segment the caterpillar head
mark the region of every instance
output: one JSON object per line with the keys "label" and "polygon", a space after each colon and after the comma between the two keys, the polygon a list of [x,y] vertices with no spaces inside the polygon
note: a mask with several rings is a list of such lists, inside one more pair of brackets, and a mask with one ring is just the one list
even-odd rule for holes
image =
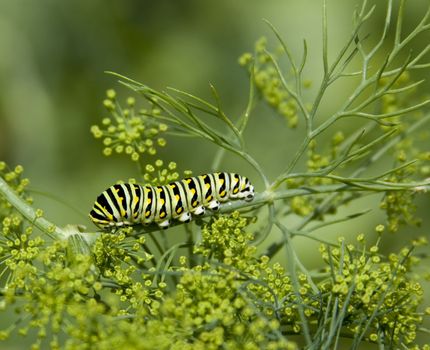
{"label": "caterpillar head", "polygon": [[250,182],[248,178],[244,177],[242,177],[240,194],[240,198],[245,199],[243,200],[249,201],[253,200],[254,196],[254,187]]}

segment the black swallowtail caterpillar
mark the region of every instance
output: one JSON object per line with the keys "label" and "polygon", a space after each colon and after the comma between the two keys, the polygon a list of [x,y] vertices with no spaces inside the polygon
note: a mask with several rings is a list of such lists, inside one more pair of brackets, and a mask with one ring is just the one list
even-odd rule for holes
{"label": "black swallowtail caterpillar", "polygon": [[155,223],[161,228],[167,228],[172,218],[182,222],[190,222],[193,216],[204,215],[206,207],[214,211],[219,209],[221,203],[234,199],[242,199],[250,201],[254,198],[254,188],[246,177],[234,173],[218,172],[184,179],[161,186],[138,185],[129,183],[113,185],[99,195],[89,215],[91,219],[96,225],[105,230],[116,227]]}

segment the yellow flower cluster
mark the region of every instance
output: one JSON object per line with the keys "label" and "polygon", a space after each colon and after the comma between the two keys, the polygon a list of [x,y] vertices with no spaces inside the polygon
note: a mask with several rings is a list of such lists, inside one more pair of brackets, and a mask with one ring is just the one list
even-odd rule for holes
{"label": "yellow flower cluster", "polygon": [[[415,275],[410,275],[411,267],[420,261],[411,254],[413,249],[426,244],[425,240],[418,240],[409,248],[404,248],[397,254],[392,253],[387,258],[380,254],[378,244],[366,248],[366,241],[364,235],[360,234],[357,238],[359,246],[342,243],[338,248],[330,248],[326,246],[321,246],[320,251],[327,264],[326,271],[330,277],[320,283],[322,293],[332,293],[337,299],[339,310],[344,310],[345,327],[354,334],[375,342],[379,338],[390,339],[392,344],[413,344],[416,338],[417,324],[421,323],[423,319],[418,307],[422,300],[423,290]],[[379,224],[376,229],[379,233],[382,228]]]}
{"label": "yellow flower cluster", "polygon": [[103,118],[101,126],[95,124],[91,128],[91,132],[96,139],[102,139],[104,147],[103,152],[104,156],[109,156],[115,153],[129,155],[133,161],[138,161],[141,155],[145,153],[154,156],[157,152],[157,147],[164,147],[166,144],[166,139],[160,135],[167,131],[167,125],[160,122],[157,118],[160,112],[157,108],[150,110],[143,109],[136,112],[134,98],[129,97],[126,101],[126,108],[121,107],[116,98],[116,94],[114,90],[108,90],[106,99],[103,104],[111,116]]}

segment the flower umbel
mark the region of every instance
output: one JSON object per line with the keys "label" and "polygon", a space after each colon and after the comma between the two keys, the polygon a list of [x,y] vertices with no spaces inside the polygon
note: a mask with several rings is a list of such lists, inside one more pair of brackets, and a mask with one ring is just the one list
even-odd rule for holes
{"label": "flower umbel", "polygon": [[129,155],[133,161],[138,161],[141,155],[146,154],[153,156],[157,153],[157,148],[166,146],[166,139],[161,135],[167,131],[167,125],[158,121],[156,117],[160,112],[156,108],[136,110],[134,98],[129,97],[126,101],[126,106],[123,108],[117,100],[115,91],[109,89],[104,105],[111,116],[103,118],[101,126],[95,125],[91,127],[91,131],[94,137],[102,140],[104,147],[103,154],[109,156],[114,153]]}

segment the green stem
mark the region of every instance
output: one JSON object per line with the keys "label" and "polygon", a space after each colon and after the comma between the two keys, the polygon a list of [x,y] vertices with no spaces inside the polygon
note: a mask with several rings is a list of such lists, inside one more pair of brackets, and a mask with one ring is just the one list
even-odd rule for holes
{"label": "green stem", "polygon": [[238,154],[250,164],[258,173],[263,181],[265,188],[268,188],[269,184],[269,180],[267,178],[258,162],[252,157],[247,153],[243,152],[239,152]]}
{"label": "green stem", "polygon": [[298,304],[297,304],[299,316],[300,318],[306,343],[308,347],[312,344],[312,340],[307,319],[304,313],[303,302],[300,291],[300,286],[297,275],[296,266],[296,258],[295,251],[292,245],[292,241],[290,235],[287,228],[278,221],[274,224],[280,229],[284,237],[285,245],[287,252],[288,265],[292,283],[293,289],[295,294],[298,299]]}
{"label": "green stem", "polygon": [[1,176],[0,179],[0,192],[3,196],[19,213],[36,227],[50,237],[57,240],[67,238],[63,230],[43,217],[38,217],[36,214],[36,210],[21,198],[16,193],[7,183]]}
{"label": "green stem", "polygon": [[306,137],[305,137],[295,155],[293,159],[290,163],[285,171],[280,175],[277,178],[270,186],[269,188],[273,190],[277,188],[285,179],[289,173],[293,170],[295,166],[303,154],[306,150],[311,140],[310,138]]}

